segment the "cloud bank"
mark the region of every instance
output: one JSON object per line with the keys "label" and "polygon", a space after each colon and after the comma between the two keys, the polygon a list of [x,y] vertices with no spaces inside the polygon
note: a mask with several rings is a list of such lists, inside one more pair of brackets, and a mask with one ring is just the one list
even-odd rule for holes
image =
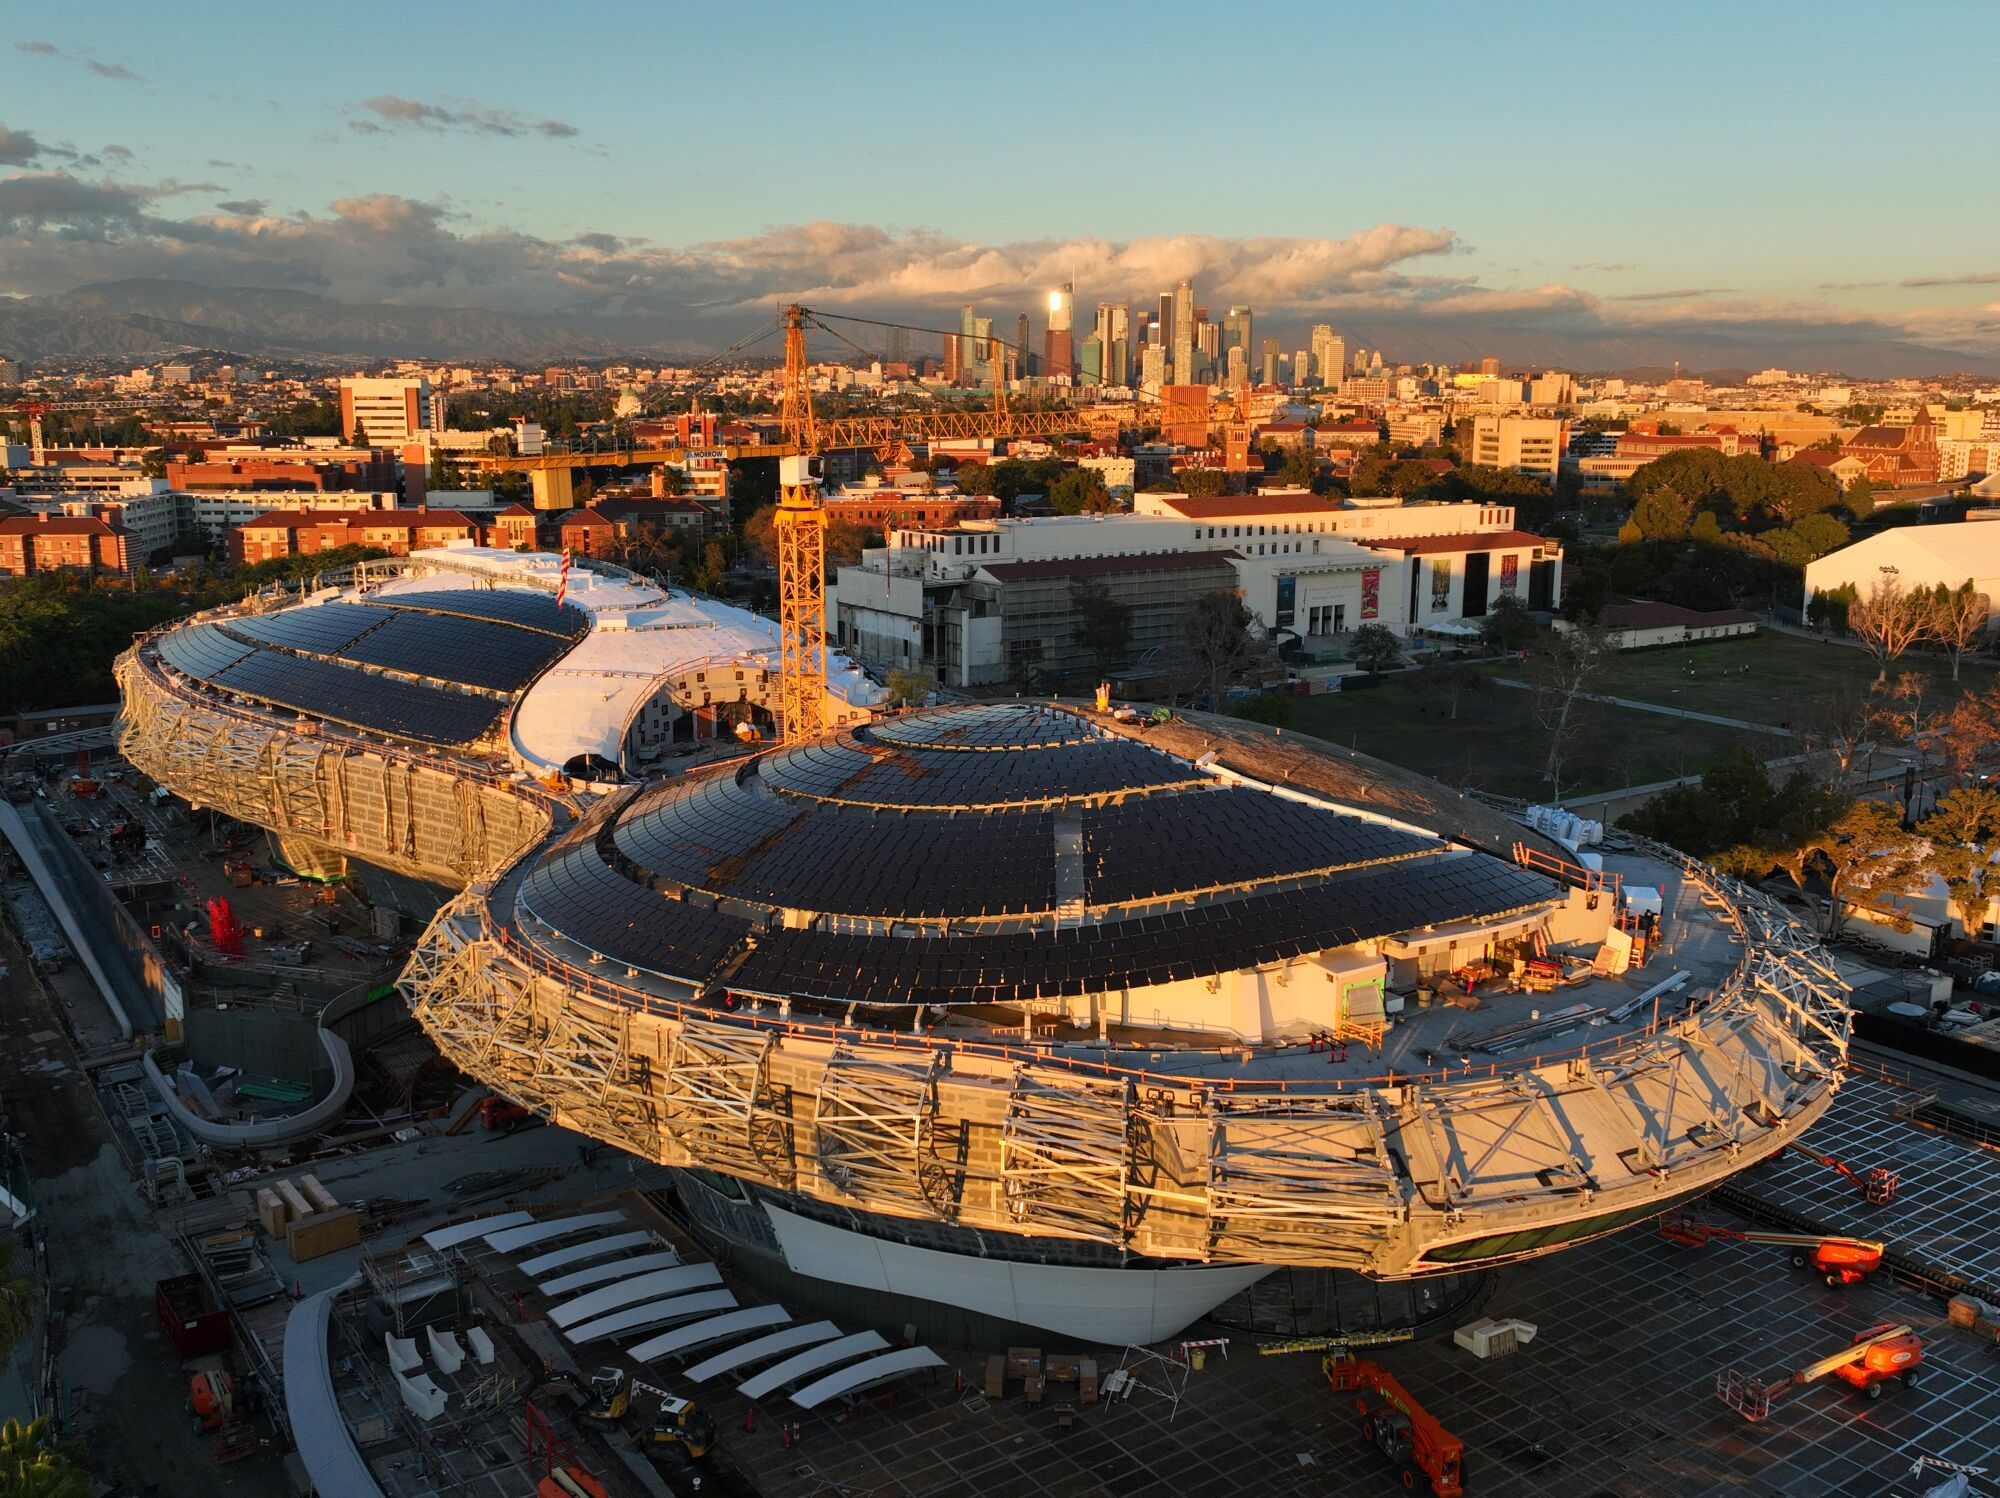
{"label": "cloud bank", "polygon": [[[24,130],[0,129],[0,165],[31,168],[0,178],[0,294],[53,294],[87,282],[147,277],[307,291],[345,302],[569,317],[634,346],[674,341],[713,347],[733,342],[788,298],[836,311],[944,326],[964,303],[1006,319],[1061,282],[1075,284],[1085,329],[1097,300],[1145,305],[1186,277],[1215,318],[1236,303],[1255,308],[1261,333],[1298,337],[1311,322],[1332,321],[1356,341],[1411,357],[1457,359],[1496,345],[1553,363],[1625,339],[1663,350],[1676,338],[1774,361],[1832,340],[1915,343],[1938,349],[2000,358],[2000,310],[1993,306],[1869,314],[1821,297],[1783,300],[1699,287],[1602,297],[1561,281],[1526,287],[1488,287],[1464,272],[1463,247],[1454,229],[1383,223],[1338,237],[1153,236],[1120,241],[1088,236],[984,244],[936,231],[826,221],[771,227],[754,234],[678,247],[607,231],[556,239],[467,223],[446,205],[380,192],[341,197],[321,212],[274,214],[262,200],[210,185],[95,178]],[[386,97],[368,102],[385,129],[527,132],[560,139],[569,126],[457,105],[446,107]],[[179,212],[170,200],[199,190],[219,197],[212,212]],[[1618,357],[1634,362],[1646,352],[1633,342]]]}
{"label": "cloud bank", "polygon": [[556,119],[527,117],[510,108],[494,108],[469,102],[448,107],[385,94],[363,101],[359,107],[375,118],[350,120],[349,128],[364,133],[383,133],[395,127],[437,131],[460,130],[480,135],[510,137],[536,135],[552,139],[572,138],[580,134],[576,127]]}

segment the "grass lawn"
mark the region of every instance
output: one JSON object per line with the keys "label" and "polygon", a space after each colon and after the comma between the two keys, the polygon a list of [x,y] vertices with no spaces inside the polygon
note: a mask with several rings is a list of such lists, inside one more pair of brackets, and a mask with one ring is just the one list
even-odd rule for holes
{"label": "grass lawn", "polygon": [[[1878,672],[1874,658],[1858,648],[1762,631],[1752,636],[1622,653],[1592,689],[1600,693],[1758,722],[1785,724],[1811,698],[1843,689],[1864,693]],[[1906,669],[1930,674],[1944,696],[1953,695],[1948,663],[1931,656],[1907,656],[1890,668],[1892,677]],[[1957,690],[1981,689],[1993,679],[1991,665],[1967,661]],[[1524,678],[1528,669],[1518,663],[1482,667],[1496,674]]]}
{"label": "grass lawn", "polygon": [[[1547,794],[1540,773],[1547,735],[1533,719],[1531,692],[1499,686],[1462,695],[1458,719],[1447,718],[1447,705],[1392,675],[1380,688],[1296,699],[1292,730],[1324,738],[1451,784],[1533,799]],[[1784,738],[1681,720],[1651,713],[1595,703],[1575,740],[1564,793],[1581,794],[1697,774],[1747,744],[1767,759],[1790,751]]]}

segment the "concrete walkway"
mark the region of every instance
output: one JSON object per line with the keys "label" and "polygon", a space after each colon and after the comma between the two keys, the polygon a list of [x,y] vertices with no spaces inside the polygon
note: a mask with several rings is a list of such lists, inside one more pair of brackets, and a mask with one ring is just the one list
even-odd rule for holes
{"label": "concrete walkway", "polygon": [[[1794,731],[1780,726],[1684,709],[1661,704],[1601,694],[1584,693],[1586,700],[1659,715],[1785,737],[1796,737]],[[1522,690],[1536,690],[1536,684],[1520,679],[1495,676],[1490,679],[1501,685]]]}

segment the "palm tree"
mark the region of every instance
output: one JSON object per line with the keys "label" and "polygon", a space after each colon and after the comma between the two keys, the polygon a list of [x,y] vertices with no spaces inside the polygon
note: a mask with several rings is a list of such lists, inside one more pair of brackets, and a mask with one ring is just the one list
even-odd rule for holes
{"label": "palm tree", "polygon": [[28,1423],[10,1419],[0,1429],[0,1498],[86,1498],[94,1485],[89,1475],[57,1450],[47,1416]]}

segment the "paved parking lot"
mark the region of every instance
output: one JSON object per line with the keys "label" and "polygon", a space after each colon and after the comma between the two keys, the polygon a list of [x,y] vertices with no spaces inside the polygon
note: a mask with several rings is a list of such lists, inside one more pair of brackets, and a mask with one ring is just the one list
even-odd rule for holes
{"label": "paved parking lot", "polygon": [[[1880,1284],[1837,1292],[1791,1270],[1781,1250],[1732,1244],[1692,1250],[1669,1245],[1650,1228],[1501,1272],[1483,1314],[1525,1317],[1541,1330],[1514,1358],[1481,1363],[1445,1335],[1375,1352],[1468,1448],[1469,1490],[1482,1498],[1557,1494],[1646,1498],[1732,1493],[1746,1498],[1916,1494],[1906,1478],[1917,1453],[1964,1462],[1990,1461],[2000,1432],[2000,1354],[1944,1323],[1942,1305]],[[1189,1376],[1178,1410],[1158,1391],[1079,1411],[1074,1429],[1058,1428],[1054,1395],[1033,1410],[1017,1388],[991,1404],[978,1395],[980,1359],[961,1359],[962,1391],[947,1373],[929,1387],[905,1388],[892,1411],[865,1405],[859,1418],[809,1417],[790,1451],[779,1445],[777,1408],[763,1409],[756,1434],[743,1434],[741,1400],[709,1396],[730,1453],[770,1498],[841,1492],[913,1498],[1054,1498],[1058,1495],[1370,1494],[1398,1491],[1390,1466],[1360,1438],[1352,1408],[1328,1389],[1314,1355],[1259,1357],[1240,1339],[1227,1359]],[[1865,1402],[1836,1381],[1805,1388],[1775,1407],[1768,1425],[1751,1427],[1713,1397],[1716,1372],[1732,1366],[1770,1378],[1845,1344],[1854,1331],[1890,1319],[1911,1323],[1925,1339],[1926,1376],[1919,1388]],[[1117,1366],[1121,1350],[1097,1349],[1101,1369]]]}

